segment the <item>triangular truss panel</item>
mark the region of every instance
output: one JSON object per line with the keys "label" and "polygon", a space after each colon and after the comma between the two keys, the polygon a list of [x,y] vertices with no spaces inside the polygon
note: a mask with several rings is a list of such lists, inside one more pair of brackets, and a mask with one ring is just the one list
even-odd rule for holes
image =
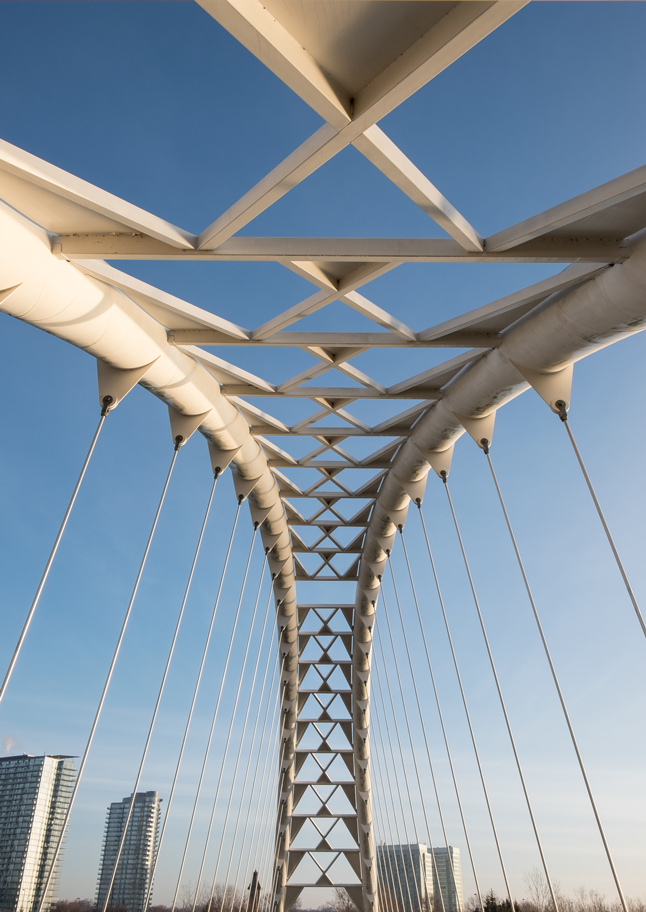
{"label": "triangular truss panel", "polygon": [[354,680],[353,662],[354,644],[354,607],[350,605],[298,605],[298,684],[295,713],[290,714],[290,727],[285,732],[285,749],[280,793],[288,798],[281,802],[276,860],[278,875],[277,902],[285,906],[306,887],[343,887],[351,894],[362,895],[362,874],[369,877],[370,853],[366,853],[362,785],[365,792],[364,771],[361,767],[366,750],[360,747],[361,737],[355,733],[354,702],[362,683]]}

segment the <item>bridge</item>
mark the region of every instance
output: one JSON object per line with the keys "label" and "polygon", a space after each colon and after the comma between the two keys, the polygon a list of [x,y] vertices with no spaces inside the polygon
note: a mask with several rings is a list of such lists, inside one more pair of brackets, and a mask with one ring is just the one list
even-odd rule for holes
{"label": "bridge", "polygon": [[[433,770],[421,704],[421,670],[406,637],[421,642],[439,716],[443,718],[427,638],[428,594],[415,585],[420,547],[436,584],[433,597],[446,632],[448,655],[459,687],[501,871],[513,904],[507,868],[452,636],[451,613],[442,596],[442,569],[436,563],[423,502],[430,485],[446,499],[482,638],[546,882],[557,910],[549,862],[514,734],[450,485],[454,446],[479,447],[508,534],[532,617],[619,899],[628,912],[621,881],[533,591],[493,459],[496,414],[519,395],[539,396],[573,451],[633,615],[635,637],[646,635],[644,618],[569,418],[575,364],[646,327],[646,165],[484,238],[378,124],[520,12],[526,0],[363,3],[351,0],[197,0],[201,8],[320,117],[324,124],[199,234],[193,234],[4,140],[0,142],[0,310],[75,346],[97,361],[97,427],[1,685],[0,700],[11,699],[13,674],[38,616],[39,603],[93,454],[111,430],[110,417],[138,384],[168,407],[170,465],[83,752],[56,852],[60,851],[131,616],[171,477],[186,444],[202,436],[214,479],[133,791],[139,787],[207,523],[214,522],[219,479],[231,474],[237,508],[177,766],[175,788],[211,639],[237,526],[250,522],[263,559],[253,617],[262,623],[262,575],[271,577],[276,643],[266,670],[248,647],[239,668],[230,647],[221,673],[267,687],[277,678],[279,688],[254,719],[238,686],[232,709],[219,688],[209,746],[218,714],[230,721],[224,754],[238,769],[271,825],[253,846],[259,817],[233,803],[220,774],[212,809],[245,833],[238,856],[218,850],[215,874],[206,868],[209,830],[196,889],[246,885],[255,866],[277,912],[288,912],[305,888],[343,886],[360,912],[393,911],[391,856],[376,851],[379,840],[404,846],[419,842],[419,834],[399,828],[399,805],[410,824],[421,807],[428,832],[427,808],[441,802],[421,786],[420,768]],[[351,146],[425,214],[438,237],[264,237],[245,233],[250,223]],[[310,296],[249,329],[146,283],[113,265],[119,261],[277,263],[311,284]],[[564,264],[560,272],[504,297],[430,326],[407,326],[395,301],[388,311],[361,293],[371,281],[412,264],[471,264],[476,269],[490,264]],[[394,349],[433,365],[390,386],[355,365],[368,352],[384,364]],[[356,583],[356,600],[310,604],[298,595],[305,582]],[[248,368],[252,352],[309,365],[276,385]],[[364,331],[312,328],[306,318],[340,304],[363,317]],[[449,737],[442,720],[444,744],[463,826],[465,859],[482,894]],[[271,746],[271,764],[244,762],[243,740],[252,729]],[[175,906],[208,757],[207,748],[177,882]],[[377,760],[377,742],[401,760],[397,776]],[[303,418],[287,424],[281,400],[307,406]],[[384,410],[371,424],[352,410],[367,401]],[[41,909],[57,867],[52,862],[40,895]],[[404,677],[415,698],[395,704]],[[422,731],[426,749],[415,751],[411,729]],[[414,629],[401,613],[404,598],[411,607]],[[243,584],[254,584],[250,552]],[[349,444],[357,438],[365,444],[360,456]],[[452,356],[442,361],[432,349],[448,349]],[[411,907],[422,909],[420,883]],[[272,634],[265,618],[261,639]]]}

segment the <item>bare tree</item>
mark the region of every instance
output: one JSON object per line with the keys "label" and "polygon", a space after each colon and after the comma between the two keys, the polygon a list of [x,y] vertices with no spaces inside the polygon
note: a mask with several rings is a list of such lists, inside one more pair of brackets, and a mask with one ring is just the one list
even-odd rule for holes
{"label": "bare tree", "polygon": [[[574,896],[568,896],[563,893],[558,882],[553,882],[553,887],[559,912],[623,912],[623,908],[618,900],[614,902],[608,902],[603,894],[593,889],[589,890],[583,886],[574,890]],[[524,875],[524,881],[528,894],[528,898],[522,900],[522,912],[554,912],[554,906],[544,873],[536,867]],[[646,902],[642,899],[627,899],[627,904],[631,912],[646,912]],[[467,904],[466,912],[476,912],[475,908],[470,909]]]}
{"label": "bare tree", "polygon": [[94,909],[94,902],[89,899],[82,899],[77,897],[75,900],[58,900],[50,906],[50,912],[92,912]]}
{"label": "bare tree", "polygon": [[200,890],[196,900],[195,895],[195,890],[190,883],[182,889],[179,912],[192,912],[194,906],[196,912],[246,912],[246,898],[243,894],[236,892],[233,886],[216,885],[211,898],[211,888],[205,885]]}
{"label": "bare tree", "polygon": [[[554,906],[548,882],[543,871],[537,867],[533,867],[530,871],[525,873],[523,879],[529,895],[529,901],[523,899],[523,908],[530,912],[554,912]],[[557,881],[552,884],[560,908],[561,904],[559,901],[560,887]]]}
{"label": "bare tree", "polygon": [[333,898],[325,906],[321,907],[320,912],[357,912],[356,906],[345,889],[341,887],[335,887],[333,893]]}

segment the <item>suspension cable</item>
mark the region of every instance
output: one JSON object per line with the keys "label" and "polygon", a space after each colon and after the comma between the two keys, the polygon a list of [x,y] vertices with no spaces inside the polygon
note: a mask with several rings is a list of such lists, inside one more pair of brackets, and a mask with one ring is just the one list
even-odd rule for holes
{"label": "suspension cable", "polygon": [[[406,764],[404,759],[402,741],[400,733],[390,681],[390,677],[382,645],[382,658],[390,706],[391,714],[395,724],[396,741],[398,747],[411,816],[416,844],[419,848],[420,843]],[[411,846],[404,817],[404,826],[408,847],[409,858],[414,877],[416,893],[417,893],[418,908],[422,911],[422,892],[414,866]],[[385,592],[381,592],[385,612],[386,610]],[[374,632],[378,633],[377,620],[375,616]],[[401,690],[401,683],[397,667],[398,682]],[[404,711],[407,721],[407,712],[404,704]],[[394,646],[391,639],[392,650],[394,656]],[[416,769],[416,761],[413,755],[413,759]],[[402,692],[402,703],[404,703],[403,691]],[[381,637],[379,633],[379,640],[381,644]],[[420,857],[420,868],[421,866],[421,855]],[[378,673],[376,662],[375,667]]]}
{"label": "suspension cable", "polygon": [[[274,730],[270,728],[267,736],[268,741],[264,754],[264,761],[258,784],[258,797],[255,808],[251,842],[248,857],[248,864],[245,874],[245,880],[249,870],[249,866],[257,851],[260,844],[260,832],[267,802],[267,779],[271,772],[269,766],[269,758],[276,746],[278,726]],[[271,683],[275,677],[278,664],[279,654],[277,650],[271,673],[264,720],[254,776],[254,782],[260,765],[260,758],[263,753],[262,746],[265,741],[268,721],[275,718],[278,703],[279,688],[278,687],[272,706]],[[260,871],[260,865],[255,865],[256,869]],[[258,823],[259,813],[261,824]],[[263,693],[265,687],[263,682]]]}
{"label": "suspension cable", "polygon": [[60,543],[89,464],[104,423],[108,413],[107,406],[104,406],[88,451],[78,477],[69,502],[46,564],[35,594],[0,688],[0,703],[3,698],[24,643],[26,636],[39,602]]}
{"label": "suspension cable", "polygon": [[[375,736],[375,769],[378,775],[381,787],[376,789],[375,794],[378,799],[381,811],[381,815],[384,834],[390,838],[390,845],[394,851],[384,851],[389,876],[389,900],[394,912],[404,912],[404,894],[401,882],[400,871],[396,856],[392,822],[387,802],[384,796],[383,805],[381,801],[381,793],[386,794],[382,769],[378,751],[376,750],[377,740]],[[377,706],[375,701],[375,718],[379,726],[380,724],[377,719]],[[399,900],[397,896],[397,887],[399,887]],[[382,865],[385,872],[386,866]],[[390,885],[393,889],[390,893]]]}
{"label": "suspension cable", "polygon": [[[274,724],[269,737],[269,749],[266,754],[261,781],[260,789],[263,795],[260,817],[256,838],[252,842],[252,852],[260,852],[260,861],[257,867],[266,882],[269,877],[269,872],[264,869],[270,863],[271,842],[269,838],[270,818],[267,812],[271,807],[270,795],[275,793],[275,781],[280,765],[280,759],[277,767],[273,768],[269,763],[270,757],[278,753],[278,742],[281,729],[280,722],[280,715],[282,684],[282,678],[285,660],[283,655],[278,674],[278,683],[270,716]],[[281,630],[278,643],[277,659],[280,653],[280,641],[283,635]]]}
{"label": "suspension cable", "polygon": [[[390,889],[386,889],[391,883],[394,888],[394,877],[389,853],[385,851],[378,852],[379,847],[385,849],[385,841],[381,841],[378,845],[376,853],[379,879],[378,884],[381,888],[382,900],[389,912],[395,912],[393,902],[393,895]],[[378,827],[379,831],[386,835],[386,827],[384,823],[384,818],[379,795],[377,790],[374,794],[373,806],[375,809],[375,817],[378,823]],[[388,867],[390,871],[390,880],[386,867],[386,858],[388,861]]]}
{"label": "suspension cable", "polygon": [[[268,813],[263,830],[265,846],[263,868],[267,874],[265,878],[270,884],[268,895],[273,903],[276,904],[276,890],[280,868],[277,863],[277,856],[281,838],[279,825],[276,819],[280,808],[279,801],[274,801],[274,816]],[[281,715],[279,711],[276,721],[276,736],[274,742],[274,746],[278,754],[278,763],[270,774],[267,787],[267,795],[270,812],[272,807],[271,794],[275,796],[279,785],[285,746],[278,745]],[[274,819],[274,826],[270,825]]]}
{"label": "suspension cable", "polygon": [[[389,912],[394,912],[392,897],[389,890],[386,894],[386,885],[389,883],[387,875],[385,861],[386,852],[379,852],[377,847],[376,854],[378,876],[378,888],[380,885],[384,903]],[[375,789],[371,789],[376,824],[375,831],[386,836],[386,827],[384,823],[384,816],[381,804],[380,788]],[[372,762],[372,749],[370,750],[370,758],[371,782],[376,782],[376,767]],[[392,865],[389,864],[391,877],[390,882],[394,885],[394,877],[392,873]],[[373,769],[375,770],[375,774],[373,776]],[[378,846],[383,845],[380,842]]]}
{"label": "suspension cable", "polygon": [[210,621],[189,711],[175,769],[165,814],[153,862],[145,901],[143,907],[144,911],[148,909],[155,874],[164,838],[186,745],[206,661],[226,572],[231,552],[242,503],[242,499],[238,498],[237,504],[215,602]]}
{"label": "suspension cable", "polygon": [[[379,753],[375,750],[375,758],[377,759],[382,791],[390,796],[390,802],[392,806],[394,823],[402,864],[398,864],[395,842],[393,836],[392,825],[389,826],[391,843],[393,848],[393,861],[399,889],[400,902],[404,908],[406,904],[401,878],[400,867],[404,868],[404,881],[408,898],[409,912],[412,912],[413,905],[407,880],[405,876],[404,859],[404,848],[400,834],[392,787],[390,783],[390,773],[386,756],[385,742],[382,734],[377,699],[374,700],[376,730],[381,746],[381,752],[384,758],[385,780],[382,772],[379,757]],[[385,714],[383,695],[380,686],[379,691],[381,699],[382,710]],[[388,785],[388,791],[383,787],[386,781]],[[400,796],[399,806],[401,810],[402,804]],[[377,692],[375,687],[375,698]],[[377,666],[375,661],[375,671]],[[375,748],[377,743],[375,738]],[[384,803],[388,806],[384,798]]]}
{"label": "suspension cable", "polygon": [[[279,822],[275,821],[272,838],[271,818],[268,812],[265,824],[261,828],[264,834],[263,841],[266,847],[264,853],[266,861],[265,865],[268,870],[270,860],[273,867],[272,871],[271,886],[269,894],[275,903],[275,891],[277,882],[278,868],[276,862],[278,847],[280,841]],[[281,719],[282,715],[281,710],[285,684],[282,680],[286,658],[286,653],[281,661],[275,707],[278,711],[273,742],[273,751],[277,748],[280,733],[282,729]],[[283,742],[278,751],[278,761],[272,774],[271,769],[267,785],[263,810],[263,816],[268,803],[271,810],[270,794],[276,794],[279,778],[281,773],[285,747]],[[280,806],[277,802],[276,812]],[[282,637],[282,629],[278,646]],[[267,869],[267,879],[270,877]]]}
{"label": "suspension cable", "polygon": [[[202,876],[211,835],[216,808],[233,731],[236,713],[240,696],[249,653],[250,647],[267,561],[267,552],[265,550],[258,588],[253,611],[235,698],[231,715],[231,719],[221,762],[216,791],[213,803],[201,862],[197,880],[197,885],[191,912],[195,912]],[[223,829],[223,835],[228,821],[228,813],[230,808],[240,754],[244,740],[244,731],[243,731],[234,775],[234,779],[229,796],[229,803]],[[257,522],[254,528],[254,536],[259,525]],[[219,853],[223,844],[221,841]],[[210,903],[213,897],[211,893]]]}
{"label": "suspension cable", "polygon": [[[418,908],[421,908],[419,889],[413,861],[410,839],[404,811],[404,803],[399,785],[399,779],[395,765],[395,753],[391,737],[385,698],[383,692],[377,659],[375,654],[375,679],[379,688],[384,722],[390,754],[390,761],[392,765],[402,821],[407,848],[413,874],[415,891],[417,895]],[[404,757],[401,747],[401,741],[399,741],[399,752],[401,765],[404,770],[404,776],[407,789],[408,789],[408,777],[405,770]],[[404,858],[404,845],[399,834],[399,828],[395,817],[395,825],[400,845],[402,865],[405,865]],[[413,912],[413,904],[408,881],[404,874],[410,907],[410,912]],[[413,807],[409,792],[409,803],[412,815]],[[388,764],[384,757],[387,776],[388,774]],[[377,624],[375,618],[375,635],[377,632]],[[415,828],[415,821],[413,816],[413,825]],[[392,705],[392,693],[391,696],[391,707]],[[396,734],[399,736],[399,729]],[[384,660],[384,669],[386,665]],[[390,785],[390,776],[388,778]]]}
{"label": "suspension cable", "polygon": [[[251,856],[251,848],[256,839],[255,822],[253,826],[249,828],[250,813],[253,799],[254,789],[252,789],[248,806],[248,810],[247,819],[245,823],[244,834],[239,857],[238,867],[235,880],[235,889],[242,888],[240,884],[240,875],[242,872],[244,882],[250,874]],[[256,804],[256,809],[255,818],[257,819],[258,812],[261,799],[259,795]],[[243,857],[247,858],[244,870],[241,869],[242,859]],[[248,850],[245,852],[245,847],[248,839]]]}
{"label": "suspension cable", "polygon": [[[255,523],[252,538],[243,578],[232,631],[230,637],[226,658],[219,687],[218,695],[205,750],[195,798],[191,814],[175,890],[171,911],[174,912],[177,900],[193,827],[211,747],[219,708],[226,678],[230,658],[241,609],[243,597],[257,533],[258,524]],[[199,890],[199,881],[196,889]]]}
{"label": "suspension cable", "polygon": [[[244,852],[244,847],[248,833],[254,794],[256,794],[256,785],[262,751],[271,702],[271,694],[269,694],[265,706],[264,717],[256,755],[256,759],[250,792],[250,797],[247,809],[247,814],[244,826],[244,834],[241,852],[241,859]],[[258,705],[258,714],[254,729],[254,736],[249,756],[251,761],[258,722],[258,718],[261,712],[262,706],[265,701],[266,684],[270,665],[271,649],[272,632],[269,643],[268,661],[260,691],[260,697]],[[257,830],[257,822],[260,803],[259,796],[255,805],[254,820],[251,829],[251,836],[249,846],[249,850],[246,854],[247,860],[243,874],[243,882],[246,880],[253,855],[251,850]],[[272,669],[271,678],[273,679],[278,663],[278,652],[276,652]],[[236,888],[237,888],[239,872],[236,876]],[[260,791],[264,770],[259,785]],[[265,754],[265,764],[269,758]],[[270,589],[270,599],[272,593]]]}
{"label": "suspension cable", "polygon": [[[265,880],[269,879],[269,864],[273,865],[272,879],[273,885],[271,889],[273,895],[275,887],[276,863],[276,854],[280,836],[280,823],[277,814],[280,804],[276,797],[281,774],[286,742],[281,740],[283,729],[282,721],[284,713],[283,700],[286,683],[283,678],[287,652],[281,658],[277,682],[278,682],[272,714],[274,725],[274,733],[270,740],[271,746],[270,756],[275,754],[277,761],[273,768],[269,766],[265,789],[258,840],[256,846],[256,852],[262,844],[260,869],[267,868]],[[278,650],[280,655],[283,630],[281,628],[278,644]],[[276,810],[272,815],[272,805]]]}
{"label": "suspension cable", "polygon": [[[390,872],[390,883],[392,886],[391,906],[395,902],[399,903],[396,894],[397,883],[399,886],[399,894],[401,898],[401,902],[403,907],[403,890],[401,886],[401,880],[395,854],[395,840],[393,836],[393,831],[392,822],[387,803],[384,796],[383,807],[381,804],[381,794],[386,795],[385,782],[381,767],[381,763],[377,749],[377,739],[375,734],[374,769],[379,779],[380,787],[375,790],[375,796],[377,797],[381,811],[382,824],[384,835],[390,836],[390,844],[393,849],[393,859],[390,852],[384,852],[388,863],[388,868]],[[375,721],[378,722],[377,717],[376,699],[375,702]],[[393,873],[393,861],[394,859],[395,867],[395,873]],[[400,912],[398,905],[396,912]],[[382,743],[382,753],[383,751],[383,741]],[[395,874],[397,879],[396,885]]]}
{"label": "suspension cable", "polygon": [[[419,510],[442,613],[457,679],[477,765],[497,851],[508,896],[511,910],[515,909],[495,821],[473,728],[457,659],[451,634],[443,597],[441,591],[420,504],[418,503]],[[464,827],[464,817],[460,800],[452,760],[451,769]],[[475,869],[469,841],[467,837],[467,841],[475,877]],[[443,720],[442,727],[447,747],[446,733]],[[479,889],[478,890],[482,911],[484,907]],[[426,640],[423,633],[425,646]],[[433,687],[435,683],[433,679]]]}
{"label": "suspension cable", "polygon": [[[263,828],[265,849],[263,853],[264,858],[263,869],[267,873],[265,878],[270,884],[269,895],[275,905],[276,899],[276,891],[279,868],[277,861],[277,855],[280,839],[279,827],[276,818],[280,806],[277,801],[274,806],[274,816],[268,813]],[[270,774],[267,785],[267,795],[270,812],[272,807],[271,794],[275,796],[279,781],[284,753],[284,745],[278,745],[279,738],[280,722],[281,715],[279,710],[276,720],[277,723],[274,744],[277,749],[278,757],[278,763]],[[272,828],[272,818],[275,824]]]}
{"label": "suspension cable", "polygon": [[42,912],[49,887],[53,878],[73,806],[80,784],[116,664],[131,614],[166,495],[180,447],[180,442],[177,442],[174,451],[140,565],[108,671],[86,744],[67,808],[60,829],[60,834],[52,857],[51,866],[43,888],[42,897],[36,912]]}
{"label": "suspension cable", "polygon": [[558,902],[556,897],[534,815],[521,764],[500,684],[483,617],[460,531],[449,488],[446,473],[443,473],[443,480],[454,524],[471,590],[497,691],[523,791],[535,838],[555,911],[559,912]]}
{"label": "suspension cable", "polygon": [[[457,799],[477,892],[481,907],[484,908],[474,861],[471,850],[469,838],[454,770],[438,694],[422,621],[418,598],[404,536],[403,526],[399,525],[399,529],[401,537],[403,551],[406,563],[419,625],[421,630],[436,703]],[[404,633],[404,638],[412,680],[434,788],[446,848],[455,890],[457,898],[458,892],[453,859],[449,849],[448,839],[435,776],[425,724],[421,707],[414,668],[408,645],[407,637]],[[404,623],[393,570],[391,562],[391,571],[401,626],[404,631]],[[422,501],[417,499],[417,505],[419,509]]]}
{"label": "suspension cable", "polygon": [[[240,792],[240,801],[237,814],[228,867],[225,879],[225,886],[228,882],[236,844],[239,826],[242,814],[244,796],[247,783],[260,712],[260,704],[259,702],[251,742],[249,748],[245,772]],[[251,709],[252,700],[260,659],[260,647],[259,649],[253,673],[249,698],[246,708],[239,748],[235,764],[235,770],[233,782],[231,787],[230,800],[232,799],[244,743],[244,738]],[[260,640],[261,646],[263,640],[269,614],[269,608],[272,596],[272,586],[270,585],[269,593],[263,627]],[[241,853],[236,874],[236,885],[239,874],[242,858]],[[270,662],[270,653],[267,657],[267,669]]]}
{"label": "suspension cable", "polygon": [[165,686],[192,582],[208,519],[220,471],[218,467],[215,472],[205,513],[185,590],[173,635],[148,731],[134,785],[115,860],[102,911],[106,912],[113,887],[135,804],[135,800],[162,698]]}
{"label": "suspension cable", "polygon": [[[393,837],[392,823],[385,798],[382,806],[381,793],[386,794],[379,756],[377,749],[377,739],[375,735],[374,766],[372,762],[373,756],[371,749],[370,755],[371,767],[379,778],[381,786],[374,790],[374,795],[381,820],[381,826],[384,836],[390,835],[390,843],[394,850],[395,841]],[[396,892],[395,876],[390,852],[384,851],[382,855],[382,869],[384,873],[384,884],[388,884],[388,899],[392,912],[401,912],[397,899]],[[397,868],[397,878],[400,889],[400,895],[403,901],[403,892],[401,888],[401,879]],[[387,869],[390,873],[390,881],[386,873]],[[375,719],[376,717],[376,702],[375,704]],[[386,870],[386,861],[388,866]]]}
{"label": "suspension cable", "polygon": [[[430,833],[430,827],[427,814],[426,804],[423,793],[406,704],[396,651],[384,592],[382,590],[382,597],[386,622],[399,686],[406,725],[421,803],[427,830],[431,857],[431,862],[437,883],[440,884],[436,860]],[[388,559],[396,602],[398,609],[407,656],[410,662],[410,655],[396,583],[390,551],[386,551]],[[442,912],[446,912],[443,894],[440,889],[440,896]],[[436,797],[441,816],[439,797],[436,789]],[[433,771],[431,766],[434,785],[435,781]],[[419,710],[421,716],[421,709],[418,705]]]}
{"label": "suspension cable", "polygon": [[559,399],[555,405],[560,409],[559,416],[566,429],[567,433],[599,517],[631,602],[644,635],[646,636],[646,623],[639,606],[608,525],[576,442],[569,422],[565,402]]}
{"label": "suspension cable", "polygon": [[547,643],[538,611],[531,589],[506,507],[494,468],[488,445],[483,447],[514,550],[520,571],[549,666],[582,775],[615,884],[624,912],[628,912],[627,905],[599,814],[573,728],[570,717]]}

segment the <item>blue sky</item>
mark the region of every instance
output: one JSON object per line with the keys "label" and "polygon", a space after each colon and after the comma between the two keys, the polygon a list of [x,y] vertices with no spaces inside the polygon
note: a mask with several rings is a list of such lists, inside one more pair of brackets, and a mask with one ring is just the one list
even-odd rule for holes
{"label": "blue sky", "polygon": [[[0,137],[190,230],[197,233],[320,126],[320,119],[196,5],[186,2],[0,3],[4,47],[0,60]],[[646,142],[644,111],[646,6],[642,3],[533,3],[379,124],[484,236],[643,164]],[[494,458],[627,894],[644,895],[644,643],[559,422],[530,392],[505,407],[497,418]],[[80,754],[171,454],[166,408],[137,387],[107,423],[0,716],[0,733],[25,751]],[[567,891],[581,884],[614,894],[481,452],[466,438],[455,450],[452,489],[553,875]],[[0,642],[0,668],[8,660],[98,417],[94,361],[60,341],[3,316],[2,547],[0,551],[4,634]],[[210,485],[206,446],[197,436],[182,451],[71,825],[60,895],[94,895],[106,805],[129,792]],[[643,337],[637,336],[581,362],[575,372],[572,421],[638,596],[644,603],[643,411],[646,405]],[[430,481],[425,507],[514,889],[522,897],[524,875],[538,860],[439,482]],[[248,226],[245,235],[436,236],[442,233],[353,149],[348,149]],[[117,263],[132,274],[250,328],[312,293],[312,286],[276,264],[189,264]],[[402,266],[361,290],[418,330],[522,287],[562,268],[536,265]],[[142,787],[166,794],[235,507],[228,476],[219,485],[211,523]],[[503,890],[418,530],[413,520],[407,533],[420,592],[428,599],[428,633],[464,793],[482,883]],[[155,900],[169,901],[187,815],[251,536],[250,522],[243,515],[203,690]],[[452,843],[462,847],[466,894],[474,892],[424,669],[430,731]],[[402,352],[356,359],[357,365],[388,385],[451,354],[431,352],[414,362]],[[277,382],[305,367],[304,361],[240,351],[237,362]],[[354,601],[353,584],[306,585],[301,601]],[[360,318],[339,305],[310,318],[310,326],[360,326]],[[218,770],[218,746],[209,769],[196,846],[205,827]],[[262,561],[255,555],[244,611],[248,622]],[[186,879],[196,878],[199,848],[190,856]],[[397,582],[406,592],[403,562],[395,555]],[[271,405],[279,417],[301,416],[296,409]],[[355,414],[373,418],[368,403]],[[225,691],[233,700],[235,675]]]}

